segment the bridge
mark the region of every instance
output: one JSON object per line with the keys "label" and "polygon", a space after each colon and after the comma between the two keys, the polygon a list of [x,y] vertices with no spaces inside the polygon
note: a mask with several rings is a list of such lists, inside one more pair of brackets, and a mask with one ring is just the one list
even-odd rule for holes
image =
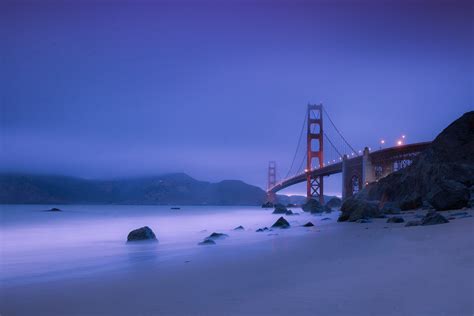
{"label": "bridge", "polygon": [[[393,172],[406,167],[412,162],[414,157],[427,148],[431,142],[425,142],[408,144],[404,143],[404,136],[397,143],[395,147],[381,148],[385,141],[381,141],[380,149],[374,151],[369,147],[365,147],[364,150],[356,151],[343,136],[321,104],[309,104],[307,110],[292,163],[289,170],[284,179],[277,181],[277,169],[275,161],[270,161],[268,168],[268,177],[267,198],[269,202],[275,202],[277,192],[298,183],[306,182],[307,198],[313,198],[324,204],[324,177],[342,172],[342,198],[345,199],[355,194],[365,186],[382,178]],[[328,120],[333,133],[323,128],[323,123]],[[306,148],[302,143],[302,136],[306,129]],[[295,163],[301,152],[303,157],[298,167]],[[324,145],[327,141],[329,145],[327,150]]]}

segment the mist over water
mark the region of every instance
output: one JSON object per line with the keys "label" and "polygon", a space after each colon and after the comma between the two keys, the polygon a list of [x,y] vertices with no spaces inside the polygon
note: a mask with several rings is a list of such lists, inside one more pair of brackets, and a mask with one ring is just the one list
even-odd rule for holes
{"label": "mist over water", "polygon": [[[163,262],[175,256],[184,256],[211,247],[217,252],[222,247],[230,247],[243,244],[256,244],[260,241],[292,234],[305,234],[312,229],[302,228],[282,230],[278,229],[271,232],[255,233],[256,229],[272,225],[280,215],[271,214],[272,210],[258,207],[208,206],[187,206],[179,210],[171,210],[169,206],[111,205],[2,205],[0,227],[1,251],[0,270],[2,283],[7,284],[25,283],[60,278],[71,278],[106,270],[123,270],[135,268],[144,262]],[[292,211],[300,212],[300,216],[285,216],[292,226],[298,227],[310,220],[318,226],[334,221],[335,213],[316,216],[304,213],[299,208]],[[159,243],[149,242],[126,243],[127,236],[130,231],[143,226],[148,226],[156,233]],[[218,240],[216,246],[198,246],[197,244],[213,232],[221,232],[230,235],[226,239]],[[46,212],[52,207],[59,207],[63,212]],[[239,224],[245,227],[245,231],[233,231]],[[320,221],[325,217],[333,217],[332,221]]]}

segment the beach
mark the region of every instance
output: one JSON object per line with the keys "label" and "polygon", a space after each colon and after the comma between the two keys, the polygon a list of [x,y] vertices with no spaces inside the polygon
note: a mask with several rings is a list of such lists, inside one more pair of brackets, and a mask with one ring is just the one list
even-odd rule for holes
{"label": "beach", "polygon": [[[9,278],[2,277],[0,315],[298,315],[472,315],[474,311],[474,217],[457,218],[443,225],[407,227],[402,224],[386,223],[386,219],[375,219],[370,223],[336,223],[338,211],[328,215],[316,216],[308,214],[286,217],[293,227],[283,230],[275,229],[270,232],[256,233],[254,227],[241,231],[220,229],[230,236],[211,246],[198,246],[196,242],[161,253],[159,244],[141,247],[132,255],[112,255],[123,260],[96,257],[93,261],[117,266],[80,272],[65,270],[56,274],[39,277],[24,278],[9,266],[4,266],[2,273],[14,271]],[[271,210],[253,209],[264,215],[259,219],[269,227],[278,216],[271,214]],[[209,227],[205,233],[196,228],[196,240],[213,231],[214,227]],[[301,227],[302,223],[312,219],[316,226],[309,228]],[[407,220],[425,211],[404,215]],[[5,238],[11,236],[2,232],[2,246],[7,242]],[[87,250],[82,249],[82,256],[87,256]]]}

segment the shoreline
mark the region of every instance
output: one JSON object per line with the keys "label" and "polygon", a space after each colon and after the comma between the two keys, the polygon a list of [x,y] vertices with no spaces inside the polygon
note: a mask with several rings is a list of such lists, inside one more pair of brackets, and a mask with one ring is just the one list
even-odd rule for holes
{"label": "shoreline", "polygon": [[472,217],[456,219],[447,224],[419,227],[405,227],[401,224],[387,224],[385,219],[376,219],[367,224],[333,222],[302,234],[282,234],[250,244],[221,243],[216,246],[200,247],[191,252],[160,262],[137,261],[131,269],[101,272],[77,278],[10,286],[2,284],[0,313],[7,315],[111,314],[118,315],[145,314],[182,315],[216,314],[235,315],[286,315],[291,313],[298,315],[470,315],[474,312],[472,299],[474,292],[474,221]]}

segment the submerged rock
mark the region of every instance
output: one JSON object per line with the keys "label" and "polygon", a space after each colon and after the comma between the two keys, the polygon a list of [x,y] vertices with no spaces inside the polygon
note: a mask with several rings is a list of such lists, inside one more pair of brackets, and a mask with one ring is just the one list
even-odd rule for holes
{"label": "submerged rock", "polygon": [[401,217],[393,216],[395,217],[390,217],[387,221],[387,223],[403,223],[404,221],[405,220]]}
{"label": "submerged rock", "polygon": [[289,211],[288,210],[283,204],[279,204],[279,203],[275,205],[275,210],[274,208],[273,214],[284,214]]}
{"label": "submerged rock", "polygon": [[290,226],[290,225],[286,219],[282,217],[281,217],[270,227],[275,228],[289,228]]}
{"label": "submerged rock", "polygon": [[244,230],[244,227],[240,225],[240,226],[237,227],[232,230]]}
{"label": "submerged rock", "polygon": [[432,225],[448,223],[449,222],[444,216],[440,214],[435,211],[431,212],[428,212],[425,216],[421,221],[421,225],[425,226],[428,225]]}
{"label": "submerged rock", "polygon": [[267,203],[262,204],[262,208],[272,208],[274,207],[273,203],[269,202],[265,202]]}
{"label": "submerged rock", "polygon": [[215,241],[211,239],[205,238],[207,239],[205,239],[201,242],[198,243],[198,245],[216,245]]}
{"label": "submerged rock", "polygon": [[265,228],[260,228],[255,231],[257,232],[262,232],[269,231],[271,230],[267,227],[263,227]]}
{"label": "submerged rock", "polygon": [[228,235],[223,233],[218,233],[214,232],[205,239],[219,239],[228,237]]}
{"label": "submerged rock", "polygon": [[316,226],[311,222],[307,222],[307,223],[302,226],[304,227],[311,227]]}
{"label": "submerged rock", "polygon": [[52,208],[46,211],[50,212],[61,212],[62,210],[58,208]]}
{"label": "submerged rock", "polygon": [[353,198],[347,198],[342,205],[341,210],[342,213],[337,221],[349,221],[353,222],[361,219],[374,218],[380,218],[384,216],[380,211],[378,207],[378,203],[375,201],[367,201],[359,199]]}
{"label": "submerged rock", "polygon": [[145,226],[138,229],[136,229],[132,231],[128,234],[127,240],[128,242],[135,241],[141,241],[146,240],[157,241],[157,239],[154,233],[148,226]]}
{"label": "submerged rock", "polygon": [[308,199],[305,204],[304,203],[301,207],[303,211],[312,213],[312,214],[316,213],[329,212],[333,211],[327,206],[324,206],[320,204],[317,200],[313,199]]}

